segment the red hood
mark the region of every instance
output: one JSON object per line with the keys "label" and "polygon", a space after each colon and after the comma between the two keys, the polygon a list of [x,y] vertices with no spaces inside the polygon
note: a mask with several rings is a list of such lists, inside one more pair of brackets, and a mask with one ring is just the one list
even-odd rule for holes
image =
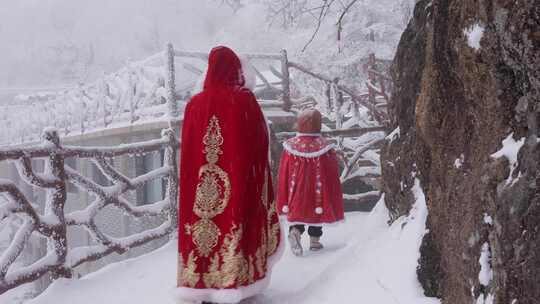
{"label": "red hood", "polygon": [[212,49],[209,56],[208,68],[204,84],[204,89],[209,89],[209,88],[230,86],[234,87],[238,86],[243,87],[245,83],[244,76],[243,76],[241,63],[238,57],[230,48],[223,46],[219,46]]}
{"label": "red hood", "polygon": [[297,131],[301,133],[320,133],[322,125],[322,115],[318,110],[314,109],[309,109],[301,112],[298,117],[297,122]]}

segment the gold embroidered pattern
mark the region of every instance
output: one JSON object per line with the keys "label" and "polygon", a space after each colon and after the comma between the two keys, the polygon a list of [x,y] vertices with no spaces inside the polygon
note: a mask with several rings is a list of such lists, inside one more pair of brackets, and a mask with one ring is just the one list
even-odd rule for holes
{"label": "gold embroidered pattern", "polygon": [[182,254],[179,251],[177,258],[177,286],[180,287],[182,286],[182,275],[184,267],[183,262]]}
{"label": "gold embroidered pattern", "polygon": [[[243,231],[242,226],[237,229],[235,225],[225,237],[220,251],[215,253],[211,260],[210,266],[207,273],[203,273],[203,280],[207,288],[225,288],[236,285],[234,284],[243,285],[246,283],[254,281],[254,272],[252,271],[247,259],[239,248],[240,240],[242,239]],[[221,268],[219,262],[220,256],[222,261]]]}
{"label": "gold embroidered pattern", "polygon": [[185,229],[191,234],[194,243],[200,255],[204,257],[208,257],[213,249],[218,243],[219,236],[221,233],[218,226],[211,219],[222,213],[226,208],[230,198],[231,188],[229,177],[227,173],[216,164],[219,160],[219,155],[223,154],[221,146],[224,142],[218,118],[214,115],[210,119],[206,134],[203,138],[204,150],[206,157],[207,164],[203,165],[199,171],[199,182],[197,186],[194,206],[193,211],[201,219],[192,226]]}
{"label": "gold embroidered pattern", "polygon": [[[260,199],[262,204],[268,207],[265,223],[261,228],[260,233],[260,244],[253,255],[245,255],[243,249],[240,245],[244,232],[243,227],[234,225],[231,228],[230,232],[224,236],[220,250],[214,253],[209,259],[208,267],[205,273],[202,273],[202,279],[206,288],[215,288],[222,289],[254,283],[256,278],[260,279],[266,276],[268,255],[274,254],[278,246],[280,230],[279,221],[277,217],[275,201],[268,201],[268,176],[265,174],[265,182],[263,186]],[[196,223],[191,230],[195,235]],[[205,223],[203,218],[198,223]],[[208,231],[213,228],[204,227]],[[204,238],[209,240],[210,236]],[[213,223],[210,219],[208,222]]]}
{"label": "gold embroidered pattern", "polygon": [[265,170],[264,183],[261,197],[262,203],[267,213],[267,225],[262,227],[261,231],[261,235],[260,239],[261,243],[259,247],[255,253],[255,266],[258,273],[261,277],[265,276],[266,272],[267,252],[268,240],[268,236],[270,225],[272,219],[270,211],[272,211],[268,209],[268,176],[266,168]]}
{"label": "gold embroidered pattern", "polygon": [[229,202],[231,189],[228,174],[215,164],[210,163],[201,167],[199,174],[200,181],[197,186],[194,209],[195,214],[202,218],[211,218],[223,212]]}
{"label": "gold embroidered pattern", "polygon": [[191,232],[193,236],[193,240],[201,256],[208,257],[213,248],[217,245],[219,236],[221,233],[218,226],[211,220],[203,218],[194,224],[191,228]]}
{"label": "gold embroidered pattern", "polygon": [[187,264],[184,266],[181,262],[181,254],[179,257],[179,266],[180,271],[178,279],[178,286],[195,287],[198,282],[199,282],[200,278],[200,274],[196,270],[196,263],[197,259],[193,251],[189,254]]}
{"label": "gold embroidered pattern", "polygon": [[203,143],[205,146],[204,152],[206,155],[207,162],[210,164],[215,164],[219,161],[219,157],[222,153],[220,146],[224,143],[224,139],[221,134],[221,129],[219,124],[219,120],[214,114],[210,119],[206,134],[203,138]]}
{"label": "gold embroidered pattern", "polygon": [[279,219],[277,215],[277,211],[276,202],[272,201],[268,210],[268,219],[267,217],[268,225],[268,230],[267,251],[267,255],[269,256],[275,253],[277,249],[279,243],[280,233],[280,228]]}
{"label": "gold embroidered pattern", "polygon": [[242,251],[237,252],[243,233],[242,225],[235,232],[233,226],[230,234],[225,237],[221,253],[223,261],[221,272],[223,276],[222,286],[225,287],[233,285],[236,281],[240,285],[245,284],[248,280],[249,272],[248,261],[244,256]]}
{"label": "gold embroidered pattern", "polygon": [[255,264],[256,269],[258,273],[261,277],[265,275],[266,271],[267,250],[266,241],[266,231],[264,228],[262,231],[262,236],[261,245],[257,250],[255,254],[256,255]]}
{"label": "gold embroidered pattern", "polygon": [[214,286],[219,287],[217,286],[221,286],[221,274],[219,270],[219,255],[215,254],[211,259],[210,265],[208,271],[208,272],[203,275],[203,281],[206,287],[209,288]]}
{"label": "gold embroidered pattern", "polygon": [[249,282],[247,283],[251,284],[254,283],[255,273],[254,259],[253,256],[249,256],[248,259],[249,259],[248,268],[248,276]]}
{"label": "gold embroidered pattern", "polygon": [[[178,286],[194,287],[202,280],[206,288],[224,289],[254,283],[256,278],[260,279],[266,275],[267,265],[267,257],[276,251],[279,240],[279,223],[277,216],[275,202],[269,200],[269,177],[266,169],[264,173],[264,183],[261,193],[260,199],[267,212],[267,219],[260,231],[260,245],[253,254],[247,255],[241,245],[242,238],[244,234],[244,227],[233,225],[228,233],[222,237],[222,232],[212,219],[223,212],[229,203],[231,192],[231,186],[228,174],[217,164],[222,153],[221,147],[224,142],[217,116],[211,116],[206,133],[203,139],[204,149],[207,163],[199,168],[199,181],[197,185],[193,211],[200,219],[193,224],[186,224],[184,227],[186,234],[191,235],[195,248],[189,255],[186,265],[182,265],[181,256],[179,257]],[[197,273],[197,263],[199,259],[203,259],[202,268]],[[218,251],[216,248],[221,242],[221,246]]]}
{"label": "gold embroidered pattern", "polygon": [[277,250],[279,242],[280,231],[280,227],[279,222],[276,222],[271,225],[268,232],[269,236],[267,246],[267,255],[269,256],[274,254]]}
{"label": "gold embroidered pattern", "polygon": [[266,210],[267,208],[268,210],[268,175],[266,170],[265,168],[264,175],[264,183],[263,185],[261,197],[262,203]]}

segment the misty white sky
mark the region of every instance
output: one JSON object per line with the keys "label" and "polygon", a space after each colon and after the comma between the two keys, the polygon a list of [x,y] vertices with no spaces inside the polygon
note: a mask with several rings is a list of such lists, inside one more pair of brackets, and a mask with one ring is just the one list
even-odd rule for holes
{"label": "misty white sky", "polygon": [[[177,49],[208,51],[213,45],[222,44],[230,46],[241,52],[276,52],[285,47],[293,58],[309,39],[316,24],[316,13],[306,14],[299,24],[285,30],[275,23],[270,28],[267,7],[262,3],[281,2],[276,0],[245,0],[246,5],[235,14],[227,5],[220,5],[221,0],[0,0],[0,88],[44,87],[68,85],[94,80],[102,74],[116,71],[129,60],[140,60],[163,49],[167,42],[172,42]],[[415,0],[364,0],[359,2],[347,18],[349,22],[344,30],[345,46],[343,53],[336,57],[336,15],[327,17],[308,54],[311,62],[327,70],[330,63],[345,65],[364,56],[369,52],[376,52],[378,56],[390,59],[404,27],[399,5]],[[369,32],[375,32],[376,41],[366,41]],[[309,6],[320,7],[320,0],[310,0]]]}
{"label": "misty white sky", "polygon": [[214,0],[20,0],[0,0],[0,87],[53,85],[65,82],[86,80],[71,75],[94,75],[98,72],[109,72],[116,69],[130,59],[135,60],[141,59],[162,49],[167,41],[172,41],[177,48],[195,50],[208,50],[213,44],[224,43],[245,50],[272,50],[272,39],[258,39],[254,28],[260,27],[263,32],[268,29],[264,25],[264,10],[260,7],[254,6],[244,10],[233,17],[232,10]]}

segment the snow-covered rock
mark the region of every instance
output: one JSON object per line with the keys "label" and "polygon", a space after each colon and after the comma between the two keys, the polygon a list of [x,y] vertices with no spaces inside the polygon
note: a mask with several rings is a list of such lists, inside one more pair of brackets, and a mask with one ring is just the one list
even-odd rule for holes
{"label": "snow-covered rock", "polygon": [[472,26],[464,31],[464,32],[466,36],[469,47],[473,48],[477,50],[481,48],[480,42],[483,36],[485,28],[480,24],[477,23]]}

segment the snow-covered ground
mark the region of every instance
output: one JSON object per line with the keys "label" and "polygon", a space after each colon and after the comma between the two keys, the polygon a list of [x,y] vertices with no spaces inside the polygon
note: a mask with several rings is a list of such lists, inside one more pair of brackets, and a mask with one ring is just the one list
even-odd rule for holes
{"label": "snow-covered ground", "polygon": [[[439,304],[438,300],[424,297],[420,286],[416,278],[416,270],[420,241],[425,232],[425,222],[427,211],[421,189],[418,182],[413,190],[418,201],[409,216],[398,219],[392,226],[387,227],[388,213],[382,201],[377,206],[371,214],[361,213],[349,213],[345,224],[326,228],[324,238],[326,249],[318,253],[308,253],[302,258],[294,257],[288,249],[274,270],[270,287],[265,293],[242,303],[247,304],[293,303],[298,304],[372,303],[381,304]],[[125,304],[145,304],[150,303],[173,304],[170,293],[175,282],[176,272],[176,244],[170,243],[162,248],[148,255],[109,266],[97,272],[78,280],[59,280],[39,297],[26,303],[31,304]],[[0,298],[0,303],[11,303],[7,294]],[[307,236],[304,240],[307,247]]]}

